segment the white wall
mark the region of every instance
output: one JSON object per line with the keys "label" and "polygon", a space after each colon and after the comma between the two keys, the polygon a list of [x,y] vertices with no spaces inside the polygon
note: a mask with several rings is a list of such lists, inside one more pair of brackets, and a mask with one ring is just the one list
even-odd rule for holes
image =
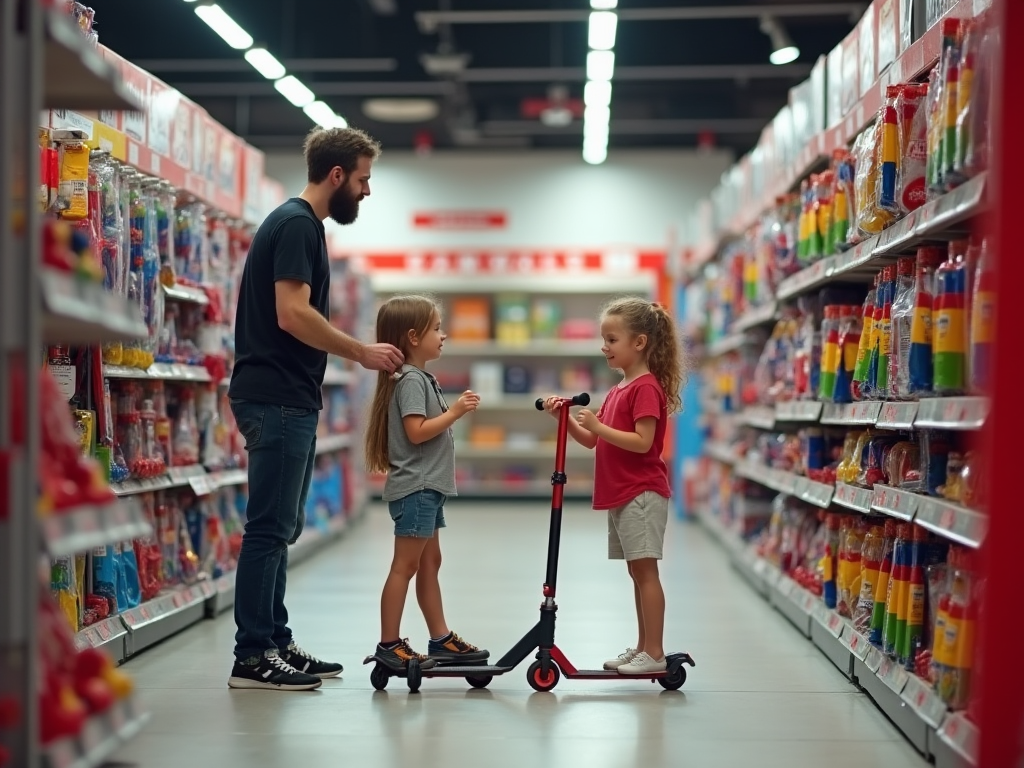
{"label": "white wall", "polygon": [[[499,154],[436,153],[428,157],[386,150],[374,168],[371,183],[372,196],[362,202],[359,221],[332,234],[338,247],[348,250],[404,250],[434,247],[520,247],[609,248],[620,247],[666,249],[672,229],[683,240],[698,201],[707,196],[732,159],[728,153],[614,151],[605,165],[589,166],[582,161],[579,152],[530,152]],[[509,218],[506,229],[466,232],[414,229],[411,222],[416,211],[435,210],[503,210]],[[305,182],[305,167],[301,154],[267,156],[266,173],[284,184],[287,195],[299,194]]]}

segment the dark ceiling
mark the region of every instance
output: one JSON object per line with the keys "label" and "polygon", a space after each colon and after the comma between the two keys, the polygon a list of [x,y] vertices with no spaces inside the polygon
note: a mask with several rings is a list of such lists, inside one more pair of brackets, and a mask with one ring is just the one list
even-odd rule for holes
{"label": "dark ceiling", "polygon": [[[563,128],[549,127],[524,112],[524,100],[546,98],[550,87],[564,85],[573,100],[583,96],[589,0],[218,0],[221,6],[336,112],[379,138],[387,148],[412,148],[417,134],[427,131],[436,147],[581,147],[582,121]],[[805,78],[817,57],[830,51],[848,33],[864,4],[835,0],[620,0],[609,147],[693,147],[702,132],[710,131],[718,145],[743,153],[755,143],[761,129],[786,102],[788,90]],[[193,13],[195,5],[177,0],[91,0],[101,42],[183,92],[236,134],[264,150],[297,147],[311,124],[302,111],[292,106]],[[438,117],[425,124],[381,123],[363,115],[363,101],[372,97],[427,97],[441,106]],[[758,13],[777,14],[802,53],[797,63],[781,67],[769,65],[770,39],[760,31]],[[428,75],[420,57],[445,49],[471,56],[463,74],[450,77]],[[464,23],[463,11],[541,11],[526,22],[494,23],[494,19]],[[693,8],[738,18],[629,20],[628,14],[643,9],[656,18],[673,9]],[[454,11],[455,22],[424,31],[422,12]],[[578,19],[551,21],[550,12],[568,10]]]}

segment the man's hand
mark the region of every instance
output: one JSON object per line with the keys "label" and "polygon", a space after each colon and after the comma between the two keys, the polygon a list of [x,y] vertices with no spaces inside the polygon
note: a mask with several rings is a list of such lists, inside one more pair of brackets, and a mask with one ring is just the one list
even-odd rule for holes
{"label": "man's hand", "polygon": [[591,411],[587,409],[581,409],[577,414],[576,419],[578,424],[584,429],[590,432],[596,433],[597,428],[601,425],[595,414]]}
{"label": "man's hand", "polygon": [[385,343],[375,343],[363,345],[358,363],[368,370],[383,371],[393,373],[404,363],[404,355],[393,345]]}

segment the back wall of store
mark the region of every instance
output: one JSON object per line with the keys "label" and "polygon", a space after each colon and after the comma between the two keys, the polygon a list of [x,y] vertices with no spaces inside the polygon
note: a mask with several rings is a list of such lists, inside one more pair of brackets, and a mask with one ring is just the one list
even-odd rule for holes
{"label": "back wall of store", "polygon": [[[597,247],[667,248],[671,232],[684,243],[697,202],[706,197],[733,159],[728,151],[616,152],[600,167],[583,164],[577,151],[497,154],[436,153],[426,158],[409,152],[385,152],[372,171],[372,196],[362,204],[358,222],[334,234],[338,248],[358,250],[472,246]],[[504,216],[504,225],[463,231],[414,225],[416,214],[446,214],[459,211],[490,212]],[[282,183],[288,196],[299,194],[305,182],[305,165],[300,153],[267,155],[266,173]]]}

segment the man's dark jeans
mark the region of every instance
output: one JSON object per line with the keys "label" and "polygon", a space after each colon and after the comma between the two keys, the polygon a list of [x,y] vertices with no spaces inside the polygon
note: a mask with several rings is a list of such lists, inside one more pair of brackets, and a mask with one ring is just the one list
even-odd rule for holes
{"label": "man's dark jeans", "polygon": [[239,430],[245,439],[248,456],[248,497],[245,529],[237,567],[234,612],[237,627],[235,655],[239,661],[263,655],[269,649],[285,650],[293,639],[284,602],[289,545],[298,539],[305,521],[304,509],[314,466],[319,411],[232,399],[231,406]]}

